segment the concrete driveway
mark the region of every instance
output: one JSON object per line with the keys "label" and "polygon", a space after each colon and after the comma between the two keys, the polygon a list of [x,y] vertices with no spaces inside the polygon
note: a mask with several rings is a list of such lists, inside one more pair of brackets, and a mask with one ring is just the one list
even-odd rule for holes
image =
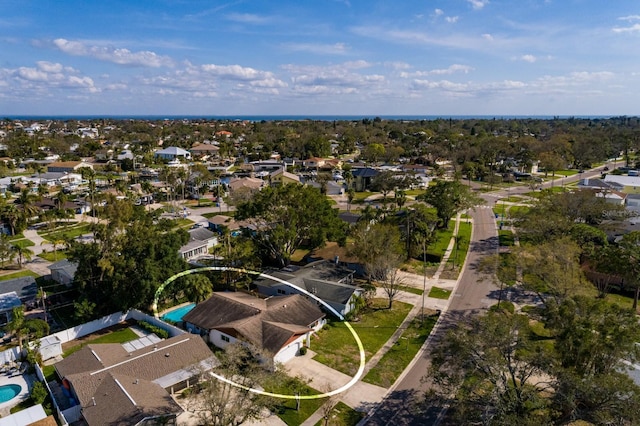
{"label": "concrete driveway", "polygon": [[[308,350],[305,356],[297,356],[287,362],[285,366],[291,376],[298,376],[307,381],[310,386],[322,392],[336,389],[344,385],[350,381],[351,377],[312,359],[315,354],[312,350]],[[384,396],[387,389],[360,381],[340,395],[341,400],[348,405],[353,408],[360,411],[367,411],[375,403],[379,402]]]}

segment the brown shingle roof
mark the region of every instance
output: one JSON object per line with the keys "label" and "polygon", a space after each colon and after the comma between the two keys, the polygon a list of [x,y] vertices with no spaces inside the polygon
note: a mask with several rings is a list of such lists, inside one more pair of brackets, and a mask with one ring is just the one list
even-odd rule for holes
{"label": "brown shingle roof", "polygon": [[216,329],[223,332],[243,339],[262,349],[275,354],[295,335],[304,334],[310,330],[309,326],[326,316],[317,306],[300,295],[277,296],[266,299],[260,299],[244,293],[215,293],[212,297],[198,305],[183,317],[184,321],[206,330]]}
{"label": "brown shingle roof", "polygon": [[[180,370],[187,369],[205,360],[211,359],[213,355],[202,339],[198,336],[183,334],[129,353],[119,344],[99,344],[89,345],[54,365],[59,374],[70,382],[82,407],[90,407],[90,414],[83,413],[90,424],[131,424],[130,419],[138,415],[145,416],[180,412],[179,408],[162,387],[152,382]],[[135,400],[135,407],[123,389]],[[94,408],[93,399],[100,408]],[[125,418],[126,409],[128,414]]]}

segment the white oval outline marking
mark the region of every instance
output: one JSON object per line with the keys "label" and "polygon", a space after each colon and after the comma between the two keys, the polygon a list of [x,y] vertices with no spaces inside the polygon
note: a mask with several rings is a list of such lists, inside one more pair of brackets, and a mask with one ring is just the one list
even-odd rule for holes
{"label": "white oval outline marking", "polygon": [[337,389],[320,394],[308,395],[288,395],[269,392],[254,388],[248,387],[232,381],[211,371],[209,374],[215,378],[238,388],[257,394],[283,399],[295,399],[306,400],[319,399],[336,395],[346,391],[359,381],[364,371],[366,362],[364,349],[361,341],[358,335],[349,322],[344,320],[343,316],[327,303],[308,291],[280,278],[259,272],[239,268],[227,267],[213,266],[187,270],[174,275],[163,282],[157,290],[155,294],[152,308],[155,317],[158,318],[157,303],[159,297],[165,287],[176,279],[186,275],[208,271],[231,271],[250,274],[274,280],[288,286],[292,287],[315,300],[321,304],[340,319],[351,333],[357,344],[360,355],[360,361],[358,370],[348,383]]}

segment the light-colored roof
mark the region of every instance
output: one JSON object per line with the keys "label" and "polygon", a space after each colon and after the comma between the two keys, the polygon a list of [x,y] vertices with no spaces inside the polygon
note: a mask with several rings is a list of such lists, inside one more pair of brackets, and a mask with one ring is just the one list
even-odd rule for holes
{"label": "light-colored roof", "polygon": [[606,174],[604,181],[607,182],[614,182],[622,185],[628,187],[636,187],[640,186],[640,176],[628,176],[618,175]]}
{"label": "light-colored roof", "polygon": [[177,147],[171,146],[173,147],[168,147],[164,149],[155,152],[156,156],[158,154],[177,155],[181,156],[185,156],[189,154],[189,152],[179,147]]}

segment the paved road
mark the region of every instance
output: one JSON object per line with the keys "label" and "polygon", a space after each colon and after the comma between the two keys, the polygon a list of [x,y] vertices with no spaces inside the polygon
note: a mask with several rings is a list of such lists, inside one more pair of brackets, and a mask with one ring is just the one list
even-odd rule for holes
{"label": "paved road", "polygon": [[[497,253],[498,242],[495,218],[491,208],[497,200],[511,194],[520,194],[532,191],[527,185],[505,189],[501,189],[483,196],[488,206],[478,208],[471,214],[474,224],[471,246],[466,265],[451,301],[438,326],[425,346],[432,346],[442,339],[448,329],[455,326],[464,318],[478,313],[497,302],[499,289],[493,285],[490,279],[478,272],[476,266],[483,257]],[[442,412],[439,408],[425,407],[419,404],[429,386],[423,379],[430,365],[429,352],[425,350],[418,355],[414,362],[403,374],[401,379],[374,412],[363,423],[367,425],[425,425],[436,424],[438,415]],[[584,178],[592,178],[599,177],[607,165],[612,170],[614,164],[610,163],[576,175],[543,182],[542,188],[570,184]]]}
{"label": "paved road", "polygon": [[[492,304],[496,303],[498,288],[494,286],[490,279],[481,275],[477,270],[476,265],[485,256],[497,253],[498,243],[495,219],[492,210],[488,206],[480,207],[471,212],[474,224],[471,244],[466,266],[458,283],[447,310],[430,338],[428,345],[432,345],[444,336],[450,327],[455,327],[461,319],[478,313]],[[440,410],[421,409],[417,403],[421,398],[428,385],[422,381],[430,365],[428,351],[423,351],[411,367],[405,371],[404,376],[389,394],[375,412],[365,423],[369,425],[424,425],[433,424]]]}

